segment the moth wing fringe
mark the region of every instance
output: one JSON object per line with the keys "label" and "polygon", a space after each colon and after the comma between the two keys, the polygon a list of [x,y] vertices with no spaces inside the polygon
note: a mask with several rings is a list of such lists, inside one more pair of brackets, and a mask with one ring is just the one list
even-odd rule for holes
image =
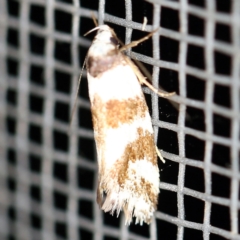
{"label": "moth wing fringe", "polygon": [[135,224],[141,223],[139,224],[142,225],[144,221],[145,222],[150,225],[155,208],[149,203],[147,203],[145,197],[147,198],[147,196],[138,196],[133,194],[128,190],[119,188],[119,187],[111,188],[110,186],[109,190],[105,191],[107,195],[105,200],[101,207],[101,209],[105,211],[105,212],[109,212],[113,215],[116,211],[117,218],[122,210],[124,211],[125,219],[125,225],[130,225],[134,216],[136,219]]}

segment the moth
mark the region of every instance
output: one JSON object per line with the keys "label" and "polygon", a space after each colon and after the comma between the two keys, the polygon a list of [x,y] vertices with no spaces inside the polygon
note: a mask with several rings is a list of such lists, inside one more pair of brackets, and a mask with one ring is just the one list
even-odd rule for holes
{"label": "moth", "polygon": [[[118,39],[114,31],[107,25],[101,25],[88,32],[98,31],[89,49],[86,59],[87,75],[95,140],[97,151],[99,173],[98,177],[97,198],[97,202],[103,211],[119,215],[120,211],[124,211],[126,224],[130,224],[134,216],[136,219],[135,223],[143,224],[143,222],[149,224],[157,207],[160,181],[159,171],[157,161],[157,149],[154,140],[153,129],[149,112],[141,87],[143,83],[157,93],[164,97],[172,96],[174,93],[161,93],[150,85],[146,80],[137,67],[123,52],[128,46],[120,48]],[[153,33],[138,41],[131,43],[131,47],[134,46],[150,37]]]}

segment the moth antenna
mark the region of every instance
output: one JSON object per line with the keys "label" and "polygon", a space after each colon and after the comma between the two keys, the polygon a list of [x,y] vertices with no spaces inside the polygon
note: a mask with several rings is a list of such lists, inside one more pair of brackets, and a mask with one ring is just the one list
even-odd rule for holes
{"label": "moth antenna", "polygon": [[92,17],[95,27],[99,26],[98,22],[93,12],[91,13]]}
{"label": "moth antenna", "polygon": [[101,27],[99,26],[96,27],[92,29],[83,35],[86,36],[92,32],[97,30]]}
{"label": "moth antenna", "polygon": [[71,127],[72,122],[74,114],[76,110],[77,105],[78,95],[80,87],[80,84],[83,72],[85,66],[86,60],[87,57],[86,56],[83,63],[83,67],[82,67],[78,81],[77,87],[77,91],[75,97],[73,108],[71,112],[70,122],[70,126],[68,127]]}

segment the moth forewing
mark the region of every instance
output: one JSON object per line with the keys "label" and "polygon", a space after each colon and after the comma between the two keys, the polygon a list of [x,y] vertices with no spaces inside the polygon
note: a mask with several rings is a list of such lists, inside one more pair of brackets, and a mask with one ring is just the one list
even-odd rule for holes
{"label": "moth forewing", "polygon": [[117,38],[113,30],[106,25],[98,26],[98,31],[89,50],[86,61],[89,92],[94,130],[94,135],[96,143],[99,169],[97,197],[97,202],[104,211],[114,213],[116,210],[117,216],[122,209],[125,214],[126,223],[130,225],[133,217],[136,217],[136,222],[141,224],[145,222],[149,224],[157,207],[160,180],[159,179],[159,171],[157,161],[157,154],[154,141],[152,124],[148,109],[141,87],[140,81],[145,83],[143,79],[139,79],[136,66],[132,63],[130,59],[119,50]]}

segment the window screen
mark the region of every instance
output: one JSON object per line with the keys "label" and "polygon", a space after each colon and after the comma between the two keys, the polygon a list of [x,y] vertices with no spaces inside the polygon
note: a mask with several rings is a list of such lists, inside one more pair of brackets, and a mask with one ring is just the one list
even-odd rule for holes
{"label": "window screen", "polygon": [[[54,239],[122,240],[129,239],[143,240],[172,239],[202,239],[207,240],[240,239],[239,228],[239,138],[240,34],[240,0],[212,0],[117,0],[93,0],[1,0],[0,5],[0,186],[0,238],[9,240]],[[166,160],[165,164],[159,162],[161,179],[158,209],[151,225],[137,225],[125,226],[123,214],[118,218],[102,212],[96,204],[97,162],[88,94],[86,70],[83,72],[76,110],[71,127],[69,119],[77,88],[77,81],[86,55],[94,35],[82,36],[94,26],[92,15],[96,17],[100,24],[106,23],[113,28],[120,39],[126,43],[139,39],[153,30],[158,29],[152,38],[131,49],[127,53],[131,58],[140,61],[149,72],[154,86],[159,86],[169,92],[175,91],[176,95],[171,100],[160,98],[144,86],[144,92],[152,118],[157,146]],[[142,31],[143,17],[149,19],[146,28]]]}

